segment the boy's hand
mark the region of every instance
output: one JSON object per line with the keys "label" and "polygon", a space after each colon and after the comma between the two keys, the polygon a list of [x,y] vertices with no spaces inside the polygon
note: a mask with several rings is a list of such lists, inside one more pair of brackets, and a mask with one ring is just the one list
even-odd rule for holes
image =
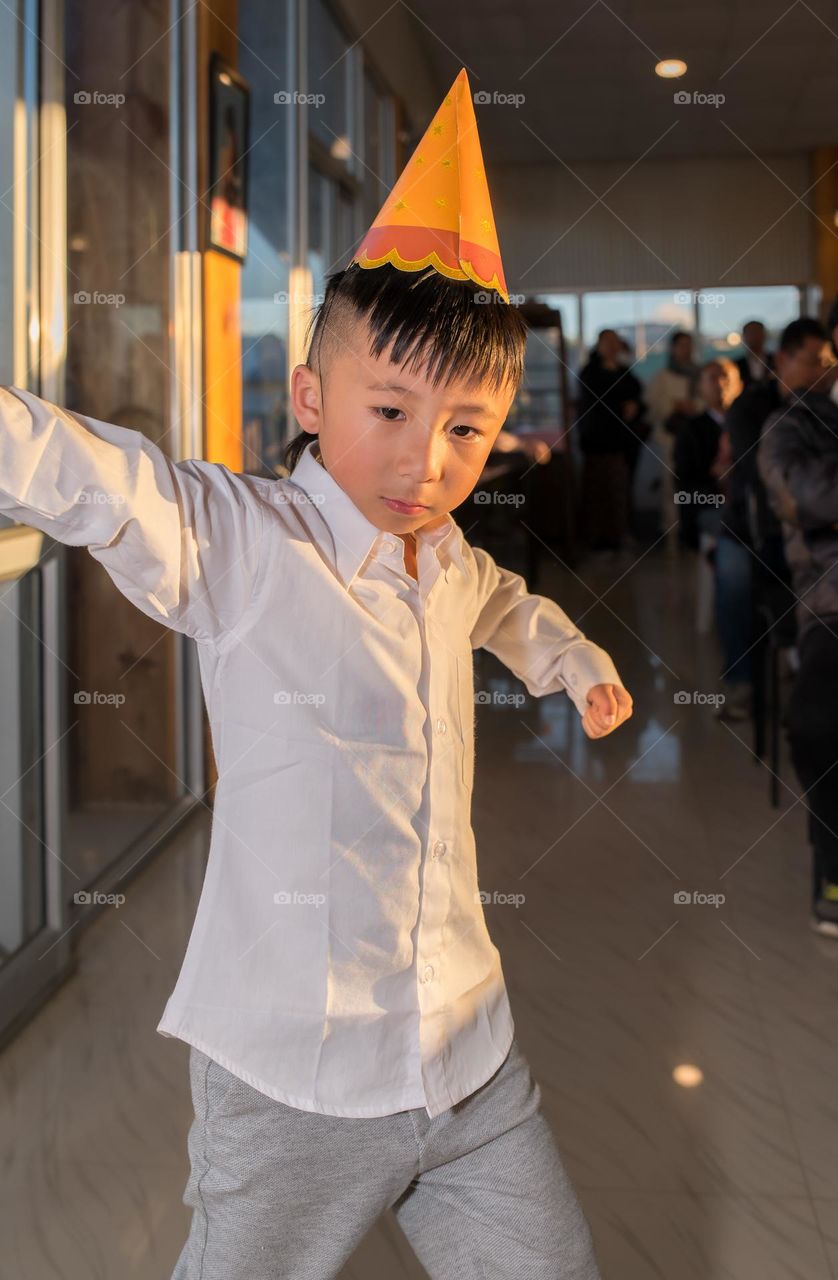
{"label": "boy's hand", "polygon": [[588,708],[582,719],[582,727],[589,738],[599,738],[612,732],[632,715],[633,701],[627,690],[622,685],[601,683],[594,686],[588,691],[587,698]]}

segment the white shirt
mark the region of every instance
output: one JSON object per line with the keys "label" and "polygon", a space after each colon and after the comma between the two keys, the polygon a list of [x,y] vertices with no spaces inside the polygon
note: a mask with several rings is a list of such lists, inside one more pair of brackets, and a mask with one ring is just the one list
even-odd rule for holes
{"label": "white shirt", "polygon": [[297,1108],[334,1115],[375,1116],[423,1106],[432,1118],[473,1092],[499,1068],[512,1042],[513,1024],[498,951],[488,935],[480,899],[470,809],[474,762],[472,649],[483,646],[498,656],[537,697],[565,689],[582,715],[592,684],[621,681],[608,654],[589,641],[552,600],[528,593],[521,577],[499,567],[485,550],[469,547],[453,518],[417,538],[417,584],[405,571],[403,541],[371,524],[308,449],[289,480],[236,475],[222,465],[196,460],[175,463],[140,433],[69,412],[15,387],[0,390],[0,510],[69,544],[86,545],[128,599],[153,618],[196,639],[219,776],[206,875],[185,959],[157,1029],[194,1045],[261,1092]]}

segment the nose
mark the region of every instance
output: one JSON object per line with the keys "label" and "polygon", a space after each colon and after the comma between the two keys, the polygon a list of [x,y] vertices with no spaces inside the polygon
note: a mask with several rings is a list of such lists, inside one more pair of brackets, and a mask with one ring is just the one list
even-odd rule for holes
{"label": "nose", "polygon": [[416,486],[440,481],[443,473],[446,443],[443,433],[432,427],[422,424],[417,426],[405,443],[405,447],[399,462],[399,472],[403,478]]}

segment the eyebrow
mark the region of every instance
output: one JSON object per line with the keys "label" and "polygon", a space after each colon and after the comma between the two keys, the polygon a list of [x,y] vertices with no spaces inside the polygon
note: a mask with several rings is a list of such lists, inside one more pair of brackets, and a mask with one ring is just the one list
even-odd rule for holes
{"label": "eyebrow", "polygon": [[[413,396],[417,394],[412,389],[401,384],[384,382],[380,383],[368,384],[367,391],[391,391],[400,393],[407,396]],[[462,411],[483,414],[487,416],[493,416],[490,408],[484,402],[472,402],[468,403],[462,403],[455,406],[456,411]]]}

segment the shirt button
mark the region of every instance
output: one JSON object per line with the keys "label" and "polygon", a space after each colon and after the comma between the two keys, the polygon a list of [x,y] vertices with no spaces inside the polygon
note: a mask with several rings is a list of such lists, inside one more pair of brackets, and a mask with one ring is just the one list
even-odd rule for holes
{"label": "shirt button", "polygon": [[392,553],[395,549],[395,543],[389,540],[386,540],[381,543],[381,550],[386,553]]}
{"label": "shirt button", "polygon": [[432,857],[437,858],[444,855],[447,847],[444,841],[439,840],[435,842],[432,851]]}
{"label": "shirt button", "polygon": [[422,981],[425,983],[429,982],[433,977],[435,971],[431,965],[426,965],[422,973]]}
{"label": "shirt button", "polygon": [[436,728],[438,733],[443,734],[447,731],[447,726],[445,720],[439,716],[436,721]]}

